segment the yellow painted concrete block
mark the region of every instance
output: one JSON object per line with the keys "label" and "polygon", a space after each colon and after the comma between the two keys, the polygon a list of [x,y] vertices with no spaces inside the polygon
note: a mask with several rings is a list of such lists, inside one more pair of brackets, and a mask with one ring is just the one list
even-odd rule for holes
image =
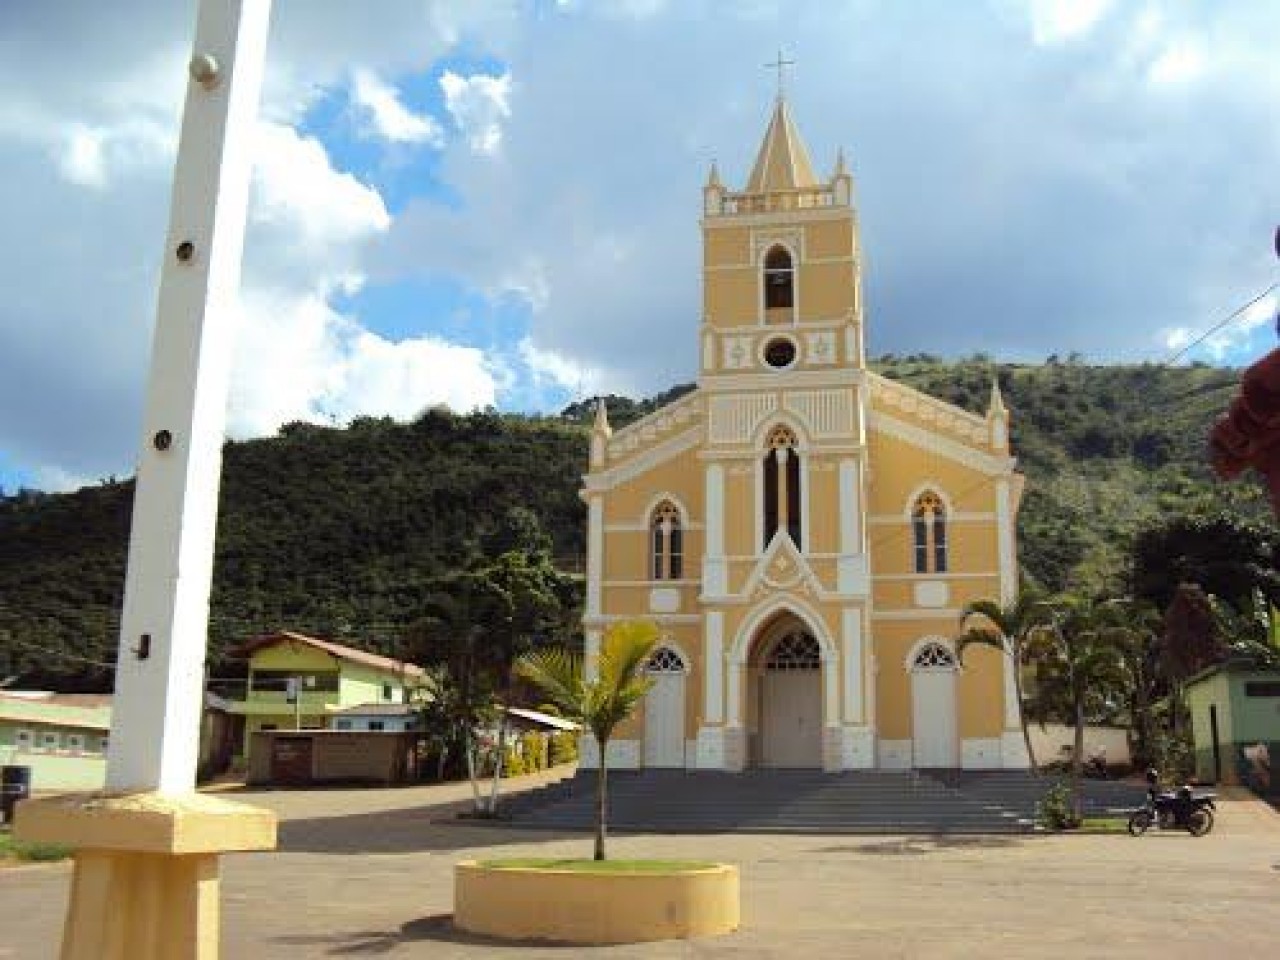
{"label": "yellow painted concrete block", "polygon": [[143,793],[139,794],[59,797],[21,802],[16,808],[15,835],[23,841],[57,843],[83,849],[175,854],[190,854],[274,849],[276,842],[276,815],[271,811],[196,793],[172,794]]}
{"label": "yellow painted concrete block", "polygon": [[691,938],[719,935],[735,931],[740,923],[740,886],[737,866],[718,865],[704,869],[666,873],[598,874],[540,868],[493,868],[469,860],[456,865],[454,923],[464,931],[511,939],[539,939],[568,943],[603,944]]}

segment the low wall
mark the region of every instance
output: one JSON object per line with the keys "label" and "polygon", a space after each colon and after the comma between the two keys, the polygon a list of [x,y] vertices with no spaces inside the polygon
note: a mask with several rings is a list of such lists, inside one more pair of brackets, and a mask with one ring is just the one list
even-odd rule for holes
{"label": "low wall", "polygon": [[457,864],[455,876],[455,924],[464,931],[509,939],[532,939],[581,944],[612,944],[721,935],[736,930],[740,922],[739,873],[734,865],[716,865],[701,869],[660,873],[597,873],[528,868],[495,868],[468,861]]}
{"label": "low wall", "polygon": [[3,763],[9,765],[31,767],[31,788],[33,793],[68,791],[100,791],[105,785],[106,767],[105,756],[96,754],[64,755],[36,752],[6,751]]}
{"label": "low wall", "polygon": [[[394,732],[305,730],[301,731],[258,731],[251,735],[250,761],[247,779],[253,785],[279,783],[298,785],[333,783],[376,783],[389,785],[408,781],[413,775],[413,757],[416,735]],[[287,769],[282,769],[277,752],[277,741],[288,741],[294,761]]]}
{"label": "low wall", "polygon": [[[1043,728],[1033,721],[1028,727],[1037,764],[1042,765],[1056,761],[1069,760],[1074,747],[1076,728],[1062,724],[1046,724]],[[1095,754],[1099,747],[1104,747],[1107,765],[1124,766],[1131,763],[1127,728],[1086,724],[1084,732],[1084,753],[1086,760]]]}

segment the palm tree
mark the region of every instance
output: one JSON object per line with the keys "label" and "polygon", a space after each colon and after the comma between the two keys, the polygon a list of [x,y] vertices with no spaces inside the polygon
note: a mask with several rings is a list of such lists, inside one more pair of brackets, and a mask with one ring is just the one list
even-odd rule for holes
{"label": "palm tree", "polygon": [[1020,723],[1031,771],[1037,771],[1038,767],[1031,741],[1024,700],[1022,670],[1027,661],[1029,643],[1036,631],[1047,623],[1050,611],[1043,595],[1036,590],[1024,589],[1009,603],[1004,605],[992,600],[979,600],[966,604],[961,613],[962,634],[957,640],[957,654],[963,663],[963,653],[968,646],[979,644],[999,650],[1011,660]]}
{"label": "palm tree", "polygon": [[602,640],[596,678],[589,680],[584,677],[582,657],[559,647],[526,653],[515,665],[517,675],[539,687],[553,703],[563,711],[566,718],[577,721],[594,735],[598,745],[598,770],[595,825],[594,860],[604,860],[607,812],[607,746],[617,725],[632,715],[654,683],[643,670],[658,640],[658,629],[648,621],[629,621],[615,624],[606,631]]}
{"label": "palm tree", "polygon": [[1042,719],[1051,714],[1068,714],[1074,725],[1074,742],[1071,783],[1073,817],[1078,825],[1082,818],[1081,784],[1083,772],[1084,730],[1087,712],[1104,704],[1110,694],[1123,689],[1128,676],[1120,649],[1126,625],[1123,608],[1113,603],[1072,598],[1055,603],[1051,621],[1033,631],[1027,651],[1035,670],[1036,685],[1032,708]]}

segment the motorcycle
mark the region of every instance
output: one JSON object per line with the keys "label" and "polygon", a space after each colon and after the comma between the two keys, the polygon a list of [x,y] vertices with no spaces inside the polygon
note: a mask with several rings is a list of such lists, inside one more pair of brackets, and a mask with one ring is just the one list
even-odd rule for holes
{"label": "motorcycle", "polygon": [[1128,831],[1133,836],[1140,836],[1153,826],[1162,830],[1183,829],[1195,837],[1205,836],[1213,829],[1216,794],[1194,795],[1189,787],[1183,786],[1176,791],[1157,794],[1154,789],[1149,791],[1146,803],[1130,815],[1128,822]]}

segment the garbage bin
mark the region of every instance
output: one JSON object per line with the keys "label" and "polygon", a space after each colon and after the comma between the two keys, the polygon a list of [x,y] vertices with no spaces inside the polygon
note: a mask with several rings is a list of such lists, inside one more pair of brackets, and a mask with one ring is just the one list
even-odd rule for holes
{"label": "garbage bin", "polygon": [[0,819],[7,823],[12,823],[16,802],[29,798],[31,790],[31,767],[27,766],[6,765],[0,768]]}

